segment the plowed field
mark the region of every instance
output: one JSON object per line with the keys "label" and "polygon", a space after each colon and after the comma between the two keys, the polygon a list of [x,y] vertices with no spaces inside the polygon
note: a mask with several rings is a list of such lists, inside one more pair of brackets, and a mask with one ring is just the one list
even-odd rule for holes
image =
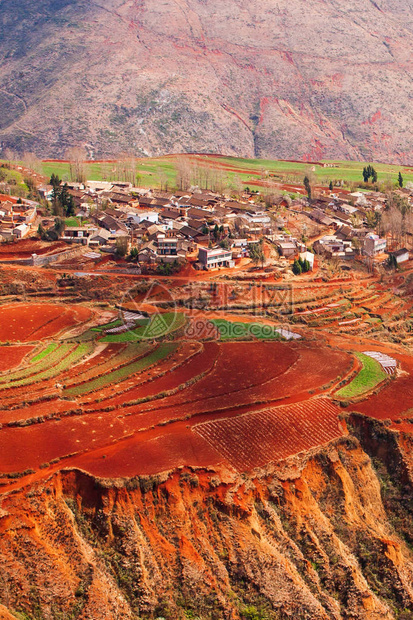
{"label": "plowed field", "polygon": [[92,316],[91,310],[82,306],[66,306],[55,304],[8,304],[0,307],[0,342],[30,342],[37,341],[54,336],[67,328],[78,325],[89,320]]}
{"label": "plowed field", "polygon": [[16,367],[21,363],[25,356],[33,350],[33,346],[29,345],[22,346],[0,346],[0,372],[6,371]]}

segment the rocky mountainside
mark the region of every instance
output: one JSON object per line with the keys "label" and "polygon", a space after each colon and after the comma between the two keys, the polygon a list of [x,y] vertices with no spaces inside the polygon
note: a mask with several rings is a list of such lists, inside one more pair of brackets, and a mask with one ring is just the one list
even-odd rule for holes
{"label": "rocky mountainside", "polygon": [[146,155],[186,151],[219,152],[237,156],[306,159],[343,158],[410,163],[413,156],[413,136],[409,128],[412,114],[413,0],[309,0],[54,0],[2,0],[0,19],[0,139],[3,149],[31,150],[42,156],[63,156],[68,146],[83,144],[94,157],[109,157],[124,152]]}
{"label": "rocky mountainside", "polygon": [[369,620],[409,620],[413,610],[412,511],[411,439],[379,422],[357,415],[350,417],[351,434],[313,453],[243,475],[229,469],[180,469],[162,475],[124,480],[97,480],[76,470],[58,472],[48,479],[35,482],[23,494],[17,490],[3,499],[0,514],[0,618],[126,619],[273,620],[301,619],[322,620],[360,619]]}

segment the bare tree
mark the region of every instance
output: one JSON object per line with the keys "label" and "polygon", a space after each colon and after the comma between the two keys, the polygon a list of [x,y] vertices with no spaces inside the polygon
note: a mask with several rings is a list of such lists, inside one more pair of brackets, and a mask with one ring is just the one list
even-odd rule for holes
{"label": "bare tree", "polygon": [[17,159],[17,156],[15,152],[10,148],[6,148],[5,150],[4,148],[3,154],[4,158],[9,164]]}
{"label": "bare tree", "polygon": [[85,148],[80,146],[75,147],[70,147],[66,152],[66,158],[69,162],[70,168],[70,180],[79,183],[85,183],[87,179],[86,178],[85,161],[87,157],[87,153]]}
{"label": "bare tree", "polygon": [[161,191],[166,191],[168,190],[168,186],[169,180],[166,172],[163,168],[159,167],[157,169],[157,177],[158,181]]}
{"label": "bare tree", "polygon": [[42,163],[41,161],[34,153],[30,152],[26,152],[23,154],[22,161],[23,165],[30,170],[31,170],[39,174],[43,173],[42,172]]}
{"label": "bare tree", "polygon": [[187,156],[182,155],[176,158],[176,184],[179,190],[186,190],[190,188],[192,172],[191,167],[191,162]]}

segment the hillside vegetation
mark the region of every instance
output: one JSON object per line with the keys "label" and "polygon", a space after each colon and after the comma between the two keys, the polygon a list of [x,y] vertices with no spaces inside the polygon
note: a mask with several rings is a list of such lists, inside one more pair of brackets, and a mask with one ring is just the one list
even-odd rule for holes
{"label": "hillside vegetation", "polygon": [[413,137],[409,130],[412,107],[409,64],[412,56],[412,14],[409,0],[350,0],[339,5],[333,0],[320,3],[297,0],[251,0],[221,0],[143,1],[107,0],[98,3],[81,0],[41,0],[35,3],[24,0],[3,0],[0,45],[0,140],[3,148],[34,151],[41,157],[62,157],[70,146],[81,145],[97,158],[113,157],[125,151],[143,156],[182,152],[211,152],[248,157],[317,160],[323,158],[410,162],[413,151]]}

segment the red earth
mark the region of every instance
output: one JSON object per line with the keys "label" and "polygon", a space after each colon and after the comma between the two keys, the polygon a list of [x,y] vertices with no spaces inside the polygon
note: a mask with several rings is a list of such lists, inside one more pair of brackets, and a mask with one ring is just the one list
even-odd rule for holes
{"label": "red earth", "polygon": [[339,408],[324,398],[315,398],[305,402],[277,407],[243,415],[204,423],[195,426],[194,430],[239,471],[251,470],[272,461],[280,461],[300,452],[325,444],[341,436],[345,431],[345,424],[338,421]]}
{"label": "red earth", "polygon": [[93,315],[91,310],[82,306],[66,306],[55,304],[28,304],[20,303],[0,306],[0,342],[28,342],[37,341],[54,336],[66,328],[75,326],[90,320]]}
{"label": "red earth", "polygon": [[0,372],[12,369],[21,364],[26,355],[27,355],[34,349],[33,345],[25,345],[23,346],[0,346]]}
{"label": "red earth", "polygon": [[13,243],[6,243],[0,244],[0,261],[5,260],[30,258],[33,253],[40,255],[49,254],[53,254],[68,249],[67,243],[60,241],[50,243],[39,240],[31,239],[24,239]]}
{"label": "red earth", "polygon": [[[199,434],[195,435],[187,429],[196,424],[236,419],[243,413],[259,410],[265,418],[268,402],[289,402],[293,392],[304,408],[310,396],[308,390],[319,392],[326,383],[336,380],[351,369],[352,358],[341,352],[324,347],[292,343],[271,342],[223,343],[205,342],[205,350],[180,363],[177,357],[191,343],[184,343],[175,354],[175,369],[161,376],[150,377],[146,371],[134,378],[135,387],[96,405],[96,414],[88,408],[83,409],[82,399],[69,401],[54,400],[0,413],[4,426],[0,435],[0,472],[9,473],[53,465],[52,461],[64,459],[64,463],[79,465],[87,460],[105,468],[111,468],[113,458],[120,475],[128,475],[133,466],[136,472],[162,471],[167,464],[197,464],[211,458],[214,462],[226,459]],[[320,442],[337,435],[337,419],[333,430],[324,413],[326,407],[320,407],[320,423],[314,427]],[[155,397],[162,391],[166,396],[139,405],[121,406],[132,398]],[[35,418],[52,414],[60,417],[38,424]],[[13,426],[13,421],[31,420],[30,426]],[[290,445],[294,444],[298,431],[292,427]],[[295,413],[298,405],[291,402],[288,406]],[[106,459],[96,459],[100,450],[106,455]],[[183,387],[168,397],[167,390],[175,390]],[[132,453],[126,449],[127,445],[134,446]],[[308,441],[313,442],[312,435],[308,435]],[[281,453],[274,448],[274,456]],[[280,428],[285,429],[280,417]],[[100,353],[93,359],[99,359]]]}

